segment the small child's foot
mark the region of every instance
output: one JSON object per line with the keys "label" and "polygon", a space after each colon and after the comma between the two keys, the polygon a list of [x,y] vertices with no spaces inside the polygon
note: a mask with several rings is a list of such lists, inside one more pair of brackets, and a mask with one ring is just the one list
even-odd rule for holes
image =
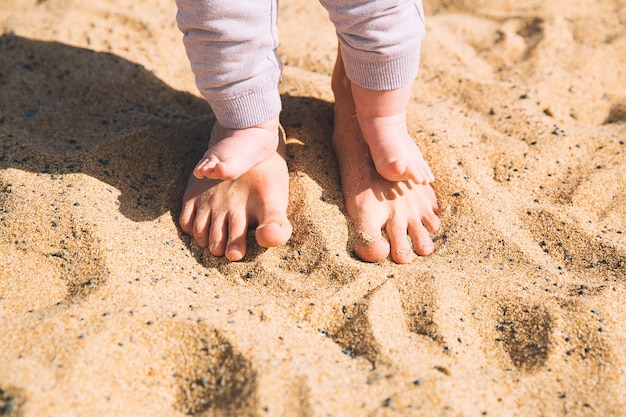
{"label": "small child's foot", "polygon": [[411,180],[418,184],[428,184],[434,181],[434,176],[430,168],[424,159],[421,151],[407,132],[405,119],[402,115],[374,118],[366,118],[357,116],[363,136],[369,147],[376,169],[381,176],[390,181],[400,181]]}
{"label": "small child's foot", "polygon": [[257,164],[269,158],[276,153],[278,142],[277,134],[279,122],[277,118],[257,126],[241,129],[223,129],[222,135],[223,139],[209,147],[201,160],[197,164],[193,172],[194,176],[199,179],[206,178],[233,181],[248,171]]}
{"label": "small child's foot", "polygon": [[[382,261],[390,255],[394,262],[403,264],[412,262],[417,255],[426,256],[433,252],[434,246],[430,234],[436,232],[440,225],[439,212],[436,195],[429,184],[415,184],[411,181],[389,181],[380,174],[371,156],[371,146],[365,142],[362,132],[363,128],[354,116],[355,112],[355,104],[350,83],[346,75],[340,53],[333,74],[332,84],[335,97],[333,143],[339,164],[342,186],[347,212],[351,219],[356,236],[354,250],[361,259],[372,262]],[[382,235],[385,230],[386,238]]]}
{"label": "small child's foot", "polygon": [[405,110],[410,94],[410,85],[397,90],[389,91],[381,91],[369,90],[352,83],[352,89],[359,124],[364,140],[368,144],[376,169],[381,176],[390,181],[402,181],[411,180],[418,184],[428,184],[434,181],[434,176],[418,147],[407,132]]}
{"label": "small child's foot", "polygon": [[[287,242],[292,232],[292,227],[287,218],[288,192],[289,178],[285,157],[286,147],[283,140],[278,139],[278,147],[271,156],[254,166],[234,181],[210,179],[197,179],[194,174],[190,176],[183,198],[183,205],[179,220],[182,230],[193,237],[199,247],[206,248],[215,256],[223,256],[232,261],[241,260],[246,254],[246,236],[248,228],[256,226],[255,236],[259,245],[263,247],[279,246]],[[226,136],[226,130],[216,124],[212,136],[215,142]],[[277,137],[278,128],[273,134]]]}
{"label": "small child's foot", "polygon": [[[361,259],[372,262],[382,261],[390,255],[394,262],[402,264],[409,263],[415,259],[415,255],[426,256],[433,252],[434,244],[429,234],[436,232],[440,224],[437,201],[434,191],[429,184],[415,184],[410,181],[391,182],[382,177],[375,168],[367,145],[362,137],[358,123],[351,115],[345,101],[338,99],[335,105],[335,124],[333,141],[340,167],[343,191],[347,212],[351,219],[356,235],[354,250]],[[387,238],[383,237],[382,230],[386,232]]]}

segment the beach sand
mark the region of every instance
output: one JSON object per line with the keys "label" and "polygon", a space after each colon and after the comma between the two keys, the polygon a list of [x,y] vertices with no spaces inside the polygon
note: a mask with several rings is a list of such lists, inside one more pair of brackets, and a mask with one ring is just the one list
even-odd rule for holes
{"label": "beach sand", "polygon": [[182,233],[176,222],[187,175],[204,151],[214,117],[197,90],[176,24],[173,0],[95,0],[86,2],[2,0],[0,14],[0,415],[17,416],[618,416],[626,415],[626,60],[626,1],[425,0],[427,35],[409,112],[410,131],[434,170],[443,226],[435,237],[435,253],[406,265],[361,262],[352,251],[353,236],[341,194],[338,170],[331,144],[333,99],[329,81],[337,45],[334,31],[318,1],[281,0],[279,14],[280,54],[285,65],[281,87],[290,176],[289,216],[295,230],[287,245],[266,250],[258,247],[251,232],[247,256],[236,264],[210,255]]}

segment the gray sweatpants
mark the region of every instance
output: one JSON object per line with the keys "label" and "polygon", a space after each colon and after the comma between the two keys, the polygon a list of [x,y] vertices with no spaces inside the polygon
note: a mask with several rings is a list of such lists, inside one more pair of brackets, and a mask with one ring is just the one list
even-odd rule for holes
{"label": "gray sweatpants", "polygon": [[[278,0],[177,0],[178,11],[177,21],[199,90],[212,107],[219,123],[228,128],[243,128],[257,125],[278,116],[282,107],[278,87],[282,66],[277,53],[278,37],[276,22]],[[381,90],[395,89],[411,83],[417,75],[421,42],[425,31],[421,0],[320,0],[335,26],[348,77],[355,83],[368,89]]]}

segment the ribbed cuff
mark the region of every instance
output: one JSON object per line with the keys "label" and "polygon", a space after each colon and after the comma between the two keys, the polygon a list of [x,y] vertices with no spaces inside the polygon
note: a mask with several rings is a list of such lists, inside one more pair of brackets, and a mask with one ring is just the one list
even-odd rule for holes
{"label": "ribbed cuff", "polygon": [[406,53],[396,56],[392,56],[376,55],[372,53],[365,53],[350,47],[342,43],[341,49],[347,76],[353,82],[362,87],[373,90],[390,90],[397,89],[413,82],[417,75],[419,67],[420,55],[420,45],[418,45]]}
{"label": "ribbed cuff", "polygon": [[280,95],[277,87],[278,81],[273,81],[268,83],[260,90],[247,93],[237,97],[226,98],[218,96],[208,96],[207,99],[219,123],[224,127],[232,129],[240,129],[258,125],[274,118],[278,117],[282,108]]}

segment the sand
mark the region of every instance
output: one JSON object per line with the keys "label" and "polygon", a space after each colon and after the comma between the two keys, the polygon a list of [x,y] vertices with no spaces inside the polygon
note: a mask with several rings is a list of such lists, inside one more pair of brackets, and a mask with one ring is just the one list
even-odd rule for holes
{"label": "sand", "polygon": [[282,121],[287,132],[291,191],[289,213],[295,232],[286,246],[260,249],[250,233],[247,257],[234,264],[199,249],[177,226],[181,196],[190,170],[204,150],[214,117],[196,89],[175,20],[173,0],[94,0],[81,2],[2,0],[0,19],[0,416],[623,416],[626,412],[626,81],[626,1],[426,0],[427,34],[409,113],[410,129],[438,177],[434,186],[443,212],[433,255],[406,265],[361,262],[350,250],[354,239],[341,194],[337,164],[331,146],[333,98],[329,83],[336,47],[334,31],[319,3],[312,0],[281,0],[280,11],[281,56],[284,62]]}

